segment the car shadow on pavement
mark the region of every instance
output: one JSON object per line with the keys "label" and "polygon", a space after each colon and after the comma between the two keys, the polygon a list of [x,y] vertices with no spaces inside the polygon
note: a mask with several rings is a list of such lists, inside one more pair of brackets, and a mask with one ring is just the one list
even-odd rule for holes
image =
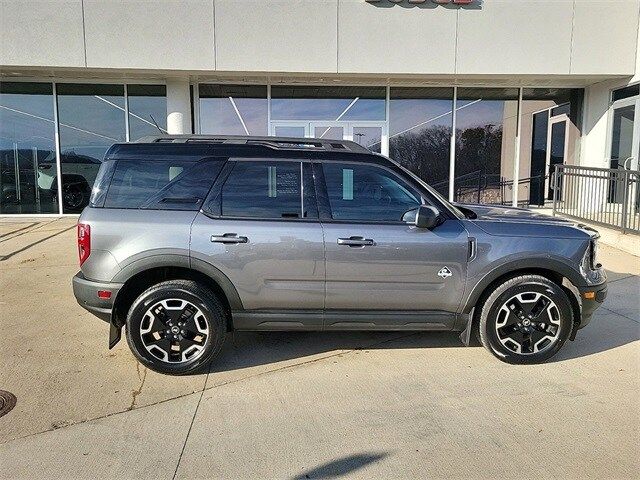
{"label": "car shadow on pavement", "polygon": [[[353,350],[392,349],[451,348],[466,348],[460,341],[458,332],[360,332],[356,331],[312,332],[293,332],[233,332],[228,335],[223,349],[210,366],[209,373],[222,372],[284,362],[298,359],[302,361],[314,360],[320,355],[344,353]],[[202,371],[193,373],[207,373]]]}
{"label": "car shadow on pavement", "polygon": [[[338,354],[353,350],[397,349],[464,348],[482,348],[473,336],[471,347],[465,347],[460,340],[458,332],[367,332],[344,331],[340,332],[234,332],[229,334],[220,354],[208,369],[209,373],[217,373],[295,360],[306,361],[316,360],[318,355]],[[640,323],[605,310],[600,310],[594,317],[588,326],[579,331],[575,341],[567,341],[559,353],[549,361],[558,362],[596,354],[640,340]],[[199,374],[208,372],[206,368],[193,373]]]}
{"label": "car shadow on pavement", "polygon": [[331,461],[319,466],[305,471],[298,475],[292,477],[292,480],[319,479],[340,478],[364,467],[370,464],[381,460],[387,456],[387,453],[366,453],[364,454],[356,454]]}

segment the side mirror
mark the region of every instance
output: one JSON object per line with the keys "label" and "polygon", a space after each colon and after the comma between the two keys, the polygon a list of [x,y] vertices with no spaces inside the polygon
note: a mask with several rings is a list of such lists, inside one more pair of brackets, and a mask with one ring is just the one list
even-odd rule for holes
{"label": "side mirror", "polygon": [[439,211],[435,207],[423,205],[418,208],[415,219],[415,225],[419,228],[432,229],[439,225],[443,221]]}

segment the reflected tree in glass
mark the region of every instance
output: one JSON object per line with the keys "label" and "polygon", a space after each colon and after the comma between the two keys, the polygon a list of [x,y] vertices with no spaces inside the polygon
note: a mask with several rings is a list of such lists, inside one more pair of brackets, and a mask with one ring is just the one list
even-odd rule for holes
{"label": "reflected tree in glass", "polygon": [[402,88],[392,88],[390,94],[390,132],[389,139],[390,157],[409,169],[448,198],[450,162],[450,151],[452,127],[453,88]]}

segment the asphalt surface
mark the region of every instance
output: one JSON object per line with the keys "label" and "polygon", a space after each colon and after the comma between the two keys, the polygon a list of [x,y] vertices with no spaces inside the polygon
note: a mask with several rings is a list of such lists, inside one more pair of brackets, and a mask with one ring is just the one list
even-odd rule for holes
{"label": "asphalt surface", "polygon": [[511,366],[499,362],[481,347],[463,347],[453,333],[240,333],[229,336],[222,353],[207,373],[183,377],[161,376],[137,364],[123,340],[114,350],[107,350],[107,325],[82,310],[74,300],[69,280],[77,270],[74,218],[53,220],[0,222],[0,388],[17,396],[16,407],[0,419],[0,478],[293,478],[640,478],[640,258],[602,245],[600,256],[611,278],[609,298],[587,327],[547,365]]}

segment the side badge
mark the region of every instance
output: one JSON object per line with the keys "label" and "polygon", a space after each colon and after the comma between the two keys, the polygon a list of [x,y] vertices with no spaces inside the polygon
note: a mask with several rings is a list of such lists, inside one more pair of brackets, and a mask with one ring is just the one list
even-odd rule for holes
{"label": "side badge", "polygon": [[438,273],[438,277],[439,276],[444,279],[445,278],[452,276],[452,272],[450,271],[448,267],[444,266]]}

